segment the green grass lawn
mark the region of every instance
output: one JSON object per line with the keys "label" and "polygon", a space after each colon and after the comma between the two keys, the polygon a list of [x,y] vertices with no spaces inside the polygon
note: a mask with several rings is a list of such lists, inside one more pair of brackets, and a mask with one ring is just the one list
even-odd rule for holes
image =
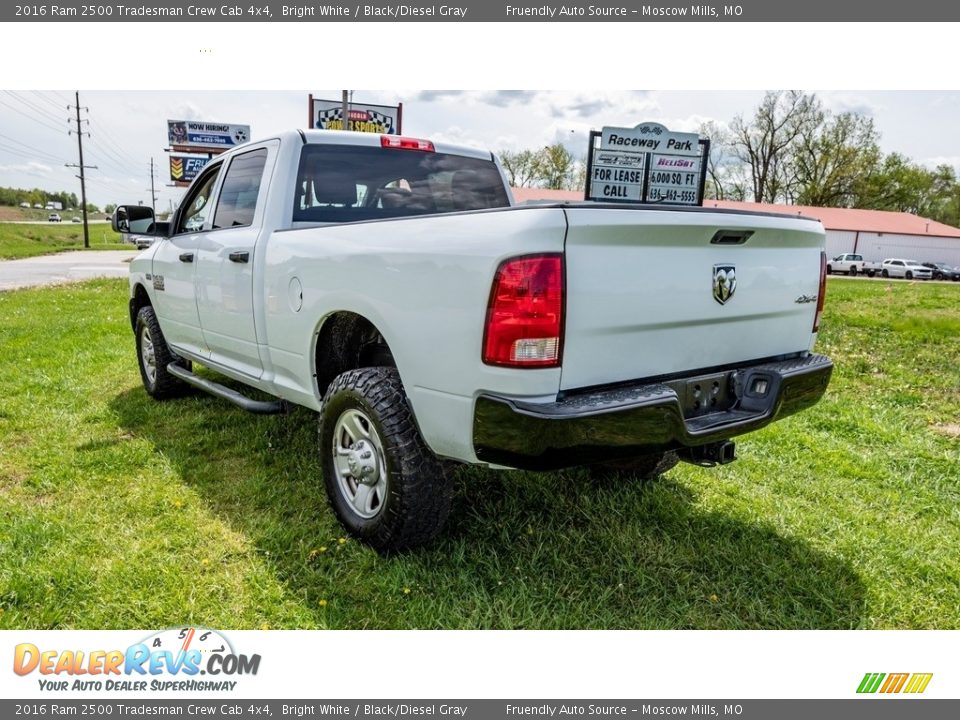
{"label": "green grass lawn", "polygon": [[[46,225],[34,224],[0,223],[0,260],[22,258],[48,254],[69,250],[83,250],[83,224],[65,223],[50,223]],[[109,224],[103,223],[89,224],[90,249],[101,250],[134,250],[132,245],[120,243],[120,234],[114,232]]]}
{"label": "green grass lawn", "polygon": [[228,628],[959,628],[960,618],[960,286],[832,280],[820,348],[838,363],[828,397],[814,409],[741,439],[737,463],[709,470],[682,464],[650,488],[627,482],[594,487],[580,470],[551,474],[459,470],[456,503],[446,534],[425,550],[385,559],[345,536],[326,505],[315,448],[316,417],[303,409],[286,416],[254,417],[201,393],[159,404],[140,388],[122,281],[97,281],[59,288],[0,293],[0,628],[160,628],[183,622]]}

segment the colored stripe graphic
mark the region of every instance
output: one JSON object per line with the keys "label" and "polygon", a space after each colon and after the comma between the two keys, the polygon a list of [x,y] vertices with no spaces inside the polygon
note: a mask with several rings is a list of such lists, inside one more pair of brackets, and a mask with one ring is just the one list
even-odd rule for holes
{"label": "colored stripe graphic", "polygon": [[881,682],[886,675],[883,673],[866,673],[856,692],[859,693],[875,693],[879,687]]}
{"label": "colored stripe graphic", "polygon": [[907,693],[923,693],[932,678],[933,673],[914,673],[903,692]]}
{"label": "colored stripe graphic", "polygon": [[923,693],[933,677],[933,673],[892,673],[888,674],[867,672],[863,677],[856,691],[860,694],[870,694],[875,693],[890,694],[905,693],[916,694]]}
{"label": "colored stripe graphic", "polygon": [[909,676],[909,673],[890,673],[880,690],[881,693],[899,693]]}

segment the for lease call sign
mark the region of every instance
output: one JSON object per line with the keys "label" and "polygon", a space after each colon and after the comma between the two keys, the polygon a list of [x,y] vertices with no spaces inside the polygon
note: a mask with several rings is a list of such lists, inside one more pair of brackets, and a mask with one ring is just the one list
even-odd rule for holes
{"label": "for lease call sign", "polygon": [[649,202],[691,205],[701,204],[700,183],[702,167],[702,150],[699,134],[672,132],[659,123],[643,123],[631,128],[605,126],[601,131],[599,147],[595,149],[591,166],[588,194],[589,199],[603,201]]}

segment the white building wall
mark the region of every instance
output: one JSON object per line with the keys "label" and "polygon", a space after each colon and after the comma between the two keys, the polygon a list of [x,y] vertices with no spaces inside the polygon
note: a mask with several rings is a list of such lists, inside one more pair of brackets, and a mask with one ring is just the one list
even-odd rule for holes
{"label": "white building wall", "polygon": [[[939,236],[923,236],[860,232],[856,252],[862,254],[866,260],[880,262],[888,258],[901,258],[915,260],[919,262],[941,262],[960,267],[960,238],[951,238]],[[830,258],[830,233],[835,231],[828,231],[827,247]],[[852,248],[845,252],[853,252]]]}
{"label": "white building wall", "polygon": [[834,258],[841,254],[854,252],[854,245],[856,234],[854,231],[835,230],[826,230],[826,254],[828,259]]}

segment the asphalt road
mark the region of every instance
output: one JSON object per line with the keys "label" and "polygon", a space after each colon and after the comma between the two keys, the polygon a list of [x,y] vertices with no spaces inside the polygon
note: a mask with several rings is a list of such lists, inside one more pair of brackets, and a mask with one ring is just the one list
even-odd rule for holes
{"label": "asphalt road", "polygon": [[122,251],[80,251],[66,252],[23,259],[0,261],[0,291],[84,280],[96,277],[127,277],[129,270],[129,262],[137,254],[137,250]]}

